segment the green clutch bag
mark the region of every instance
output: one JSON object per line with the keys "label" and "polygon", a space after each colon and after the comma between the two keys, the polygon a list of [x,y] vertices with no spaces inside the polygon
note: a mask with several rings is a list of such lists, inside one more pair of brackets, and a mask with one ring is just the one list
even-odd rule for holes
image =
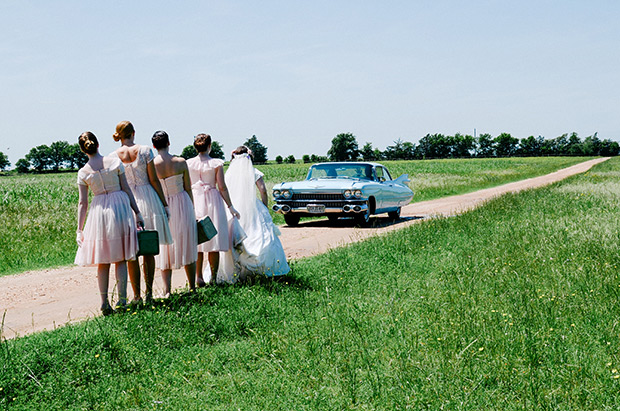
{"label": "green clutch bag", "polygon": [[211,239],[216,235],[217,235],[217,231],[212,222],[209,216],[207,216],[202,219],[197,221],[198,243],[199,244],[203,243]]}
{"label": "green clutch bag", "polygon": [[138,251],[137,255],[155,255],[159,254],[159,238],[157,230],[138,230]]}

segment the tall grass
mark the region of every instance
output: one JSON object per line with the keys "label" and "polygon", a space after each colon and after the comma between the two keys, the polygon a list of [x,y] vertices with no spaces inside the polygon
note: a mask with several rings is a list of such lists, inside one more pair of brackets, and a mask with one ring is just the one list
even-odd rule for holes
{"label": "tall grass", "polygon": [[[77,194],[76,173],[58,174],[4,176],[0,178],[0,275],[71,264],[76,250],[75,239]],[[405,161],[385,162],[394,177],[407,172],[411,178],[411,187],[415,193],[414,202],[472,191],[550,172],[585,160],[585,158],[550,158],[525,158]],[[307,173],[308,164],[261,165],[257,167],[264,173],[269,194],[273,185],[281,182],[304,179]],[[274,222],[279,225],[285,224],[282,215],[272,213]]]}
{"label": "tall grass", "polygon": [[251,284],[211,288],[176,298],[165,304],[0,343],[0,406],[10,409],[46,408],[51,409],[356,409],[458,409],[462,410],[579,409],[615,410],[620,399],[620,370],[618,250],[620,213],[620,161],[616,159],[596,166],[592,171],[542,189],[504,196],[478,209],[450,219],[436,219],[318,256],[293,262],[292,275],[279,281],[259,280]]}

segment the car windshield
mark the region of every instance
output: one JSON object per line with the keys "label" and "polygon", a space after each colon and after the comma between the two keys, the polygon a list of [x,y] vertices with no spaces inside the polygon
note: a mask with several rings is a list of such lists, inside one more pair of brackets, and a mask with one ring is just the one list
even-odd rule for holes
{"label": "car windshield", "polygon": [[367,164],[318,164],[320,165],[315,165],[310,168],[307,179],[309,180],[316,179],[345,178],[353,178],[367,180],[373,180],[373,175],[372,166]]}

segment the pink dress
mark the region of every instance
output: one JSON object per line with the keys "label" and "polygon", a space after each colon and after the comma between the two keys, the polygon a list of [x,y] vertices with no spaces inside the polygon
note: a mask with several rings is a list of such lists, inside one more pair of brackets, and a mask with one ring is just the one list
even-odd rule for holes
{"label": "pink dress", "polygon": [[[82,266],[90,266],[100,264],[108,264],[136,258],[137,248],[137,233],[135,217],[127,194],[121,190],[120,181],[120,175],[124,173],[124,168],[120,160],[117,158],[112,160],[108,167],[94,172],[88,165],[79,170],[77,179],[78,185],[87,185],[93,194],[83,232],[84,240],[76,255],[75,264]],[[106,158],[103,163],[110,163]]]}
{"label": "pink dress", "polygon": [[198,252],[229,251],[229,243],[228,224],[226,212],[226,206],[222,197],[219,191],[216,187],[216,172],[218,168],[223,167],[224,161],[220,159],[209,158],[203,161],[199,155],[187,161],[192,187],[196,217],[199,220],[207,216],[209,216],[217,230],[218,234],[210,240],[198,245]]}
{"label": "pink dress", "polygon": [[173,239],[173,244],[160,246],[160,253],[156,257],[156,265],[161,269],[177,269],[197,261],[197,230],[195,214],[191,199],[183,187],[183,174],[177,174],[161,180],[161,185],[167,200],[170,212],[169,224]]}
{"label": "pink dress", "polygon": [[[151,184],[148,176],[147,167],[149,162],[153,161],[154,157],[150,148],[146,146],[140,146],[136,159],[131,163],[124,163],[126,178],[134,196],[139,209],[145,221],[145,229],[158,231],[160,244],[172,244],[172,237],[164,207],[157,193]],[[116,151],[109,156],[114,156],[118,158]]]}

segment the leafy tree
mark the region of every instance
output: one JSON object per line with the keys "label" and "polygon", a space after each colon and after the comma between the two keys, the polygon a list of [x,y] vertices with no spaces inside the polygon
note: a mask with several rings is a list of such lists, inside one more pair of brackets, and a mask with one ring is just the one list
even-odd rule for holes
{"label": "leafy tree", "polygon": [[319,157],[317,155],[313,154],[310,157],[310,161],[314,163],[319,162]]}
{"label": "leafy tree", "polygon": [[2,152],[0,152],[0,171],[1,171],[9,167],[10,166],[10,162],[7,156]]}
{"label": "leafy tree", "polygon": [[566,149],[566,154],[570,156],[579,156],[583,155],[583,148],[582,143],[580,139],[577,134],[574,132],[568,137],[568,141]]}
{"label": "leafy tree", "polygon": [[479,136],[477,140],[477,144],[476,155],[478,157],[491,157],[495,156],[495,146],[494,141],[491,135],[487,133],[484,133]]}
{"label": "leafy tree", "polygon": [[213,158],[218,158],[224,160],[225,160],[225,153],[224,155],[223,147],[220,143],[216,141],[212,141],[210,155]]}
{"label": "leafy tree", "polygon": [[471,157],[473,151],[475,147],[475,140],[473,136],[469,135],[464,135],[457,133],[451,139],[452,144],[451,153],[451,157],[462,158],[466,158]]}
{"label": "leafy tree", "polygon": [[278,164],[282,164],[283,162],[283,157],[281,155],[277,155],[275,159],[276,163]]}
{"label": "leafy tree", "polygon": [[518,144],[519,140],[508,133],[502,133],[494,139],[495,144],[496,154],[499,157],[506,157],[513,156],[517,152]]}
{"label": "leafy tree", "polygon": [[68,145],[65,151],[65,157],[66,161],[69,165],[70,169],[80,168],[84,166],[88,161],[88,156],[82,152],[80,148],[78,143]]}
{"label": "leafy tree", "polygon": [[359,155],[358,144],[354,135],[350,133],[341,133],[332,139],[332,145],[327,154],[332,161],[356,161]]}
{"label": "leafy tree", "polygon": [[187,160],[188,159],[192,158],[198,155],[197,151],[193,145],[189,145],[185,147],[184,147],[180,155],[180,157],[181,157]]}
{"label": "leafy tree", "polygon": [[52,159],[51,150],[49,146],[45,145],[39,145],[38,147],[32,148],[25,158],[30,162],[33,168],[40,172],[48,168],[52,165]]}
{"label": "leafy tree", "polygon": [[68,162],[67,155],[69,144],[67,141],[59,141],[53,142],[50,146],[50,166],[52,170],[57,171],[64,166]]}
{"label": "leafy tree", "polygon": [[310,157],[310,156],[306,154],[302,156],[302,159],[303,163],[309,163],[311,162]]}
{"label": "leafy tree", "polygon": [[620,150],[620,146],[617,142],[609,140],[610,139],[606,139],[601,142],[601,147],[599,155],[604,156],[616,156],[619,154]]}
{"label": "leafy tree", "polygon": [[294,164],[296,161],[296,159],[295,159],[294,155],[289,155],[286,159],[285,161],[290,164]]}
{"label": "leafy tree", "polygon": [[19,173],[25,173],[29,172],[30,168],[30,163],[27,159],[23,158],[17,161],[15,165],[18,172]]}
{"label": "leafy tree", "polygon": [[537,156],[541,155],[541,151],[544,140],[540,135],[537,139],[533,135],[528,137],[520,140],[519,146],[519,150],[518,154],[522,156],[531,157]]}
{"label": "leafy tree", "polygon": [[30,161],[29,161],[24,158],[20,158],[15,165],[15,169],[16,169],[18,173],[26,173],[30,171]]}
{"label": "leafy tree", "polygon": [[415,144],[408,142],[404,142],[400,139],[393,142],[396,143],[392,146],[388,146],[382,155],[388,160],[395,160],[399,159],[406,160],[410,160],[415,158],[416,153]]}
{"label": "leafy tree", "polygon": [[360,151],[360,154],[365,161],[374,161],[376,160],[375,156],[375,152],[370,142],[367,142],[362,148]]}
{"label": "leafy tree", "polygon": [[582,151],[585,156],[593,156],[598,155],[601,151],[601,145],[602,145],[601,141],[598,137],[598,132],[593,135],[585,138],[582,144]]}
{"label": "leafy tree", "polygon": [[428,134],[420,140],[418,145],[418,149],[419,155],[423,158],[445,158],[449,156],[451,151],[451,148],[449,144],[449,140],[442,134]]}
{"label": "leafy tree", "polygon": [[245,146],[252,150],[253,154],[253,162],[256,164],[264,164],[267,160],[267,147],[266,147],[260,143],[255,135],[254,135],[244,143]]}

